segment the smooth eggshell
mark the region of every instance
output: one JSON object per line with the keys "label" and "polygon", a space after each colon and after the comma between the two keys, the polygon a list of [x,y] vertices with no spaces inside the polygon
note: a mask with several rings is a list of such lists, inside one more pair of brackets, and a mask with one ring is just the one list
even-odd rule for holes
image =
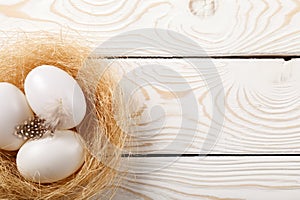
{"label": "smooth eggshell", "polygon": [[72,131],[66,130],[64,131],[56,131],[53,136],[49,134],[40,139],[36,140],[31,140],[25,143],[20,149],[17,155],[17,167],[19,171],[23,177],[34,182],[45,183],[50,183],[58,181],[63,179],[71,175],[75,172],[81,167],[84,162],[84,149],[79,135]]}
{"label": "smooth eggshell", "polygon": [[27,102],[24,94],[15,86],[10,83],[2,82],[0,84],[0,149],[8,150],[11,151],[18,150],[24,142],[24,140],[14,135],[15,129],[16,126],[23,123],[26,120],[33,116],[33,114]]}
{"label": "smooth eggshell", "polygon": [[[51,118],[59,118],[60,123],[56,129],[69,129],[74,127],[78,125],[83,119],[85,115],[86,111],[86,103],[85,98],[83,92],[75,79],[66,72],[56,67],[47,65],[43,65],[35,68],[27,75],[24,86],[25,94],[29,104],[34,112],[40,117],[47,119],[51,116]],[[57,114],[60,112],[64,113],[61,115]]]}

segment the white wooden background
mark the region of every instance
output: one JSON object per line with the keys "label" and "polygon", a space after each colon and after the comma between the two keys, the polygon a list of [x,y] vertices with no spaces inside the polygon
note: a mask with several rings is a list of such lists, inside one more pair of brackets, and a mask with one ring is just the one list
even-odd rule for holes
{"label": "white wooden background", "polygon": [[[215,147],[207,157],[197,157],[205,140],[212,117],[212,108],[217,105],[213,102],[202,77],[194,75],[193,67],[184,59],[159,51],[139,50],[125,54],[129,59],[122,57],[107,61],[120,68],[121,72],[146,64],[167,66],[175,70],[190,83],[192,90],[175,92],[175,96],[157,86],[147,87],[136,94],[142,101],[136,106],[146,105],[143,121],[139,122],[132,142],[128,147],[133,154],[142,154],[150,156],[124,159],[123,163],[129,172],[113,199],[208,199],[212,200],[227,199],[276,199],[298,200],[300,195],[300,90],[300,62],[297,58],[300,54],[300,0],[159,0],[155,1],[125,0],[121,1],[113,0],[94,1],[90,0],[51,0],[47,1],[31,0],[19,0],[5,1],[1,0],[0,5],[0,42],[6,42],[10,37],[23,33],[50,31],[65,35],[79,34],[86,39],[88,44],[95,47],[110,38],[126,31],[144,28],[159,28],[172,30],[189,37],[202,47],[208,55],[214,57],[213,62],[217,69],[224,86],[225,99],[224,125]],[[179,106],[176,102],[176,93],[193,93],[198,98],[196,109],[201,117],[189,120],[197,122],[198,128],[190,131],[189,126],[182,127],[185,131],[180,140],[176,140],[181,115]],[[154,68],[150,72],[135,75],[151,82],[151,77],[157,77],[158,83],[162,85],[170,81],[169,75]],[[188,53],[184,54],[200,61],[208,58],[201,52],[188,51],[193,48],[179,40],[178,45]],[[166,116],[163,128],[157,126],[161,116],[151,115],[152,107],[164,108]],[[107,56],[121,56],[123,49],[116,50],[107,48]],[[144,43],[152,43],[151,38],[141,38]],[[282,60],[286,56],[294,58],[289,61]],[[264,59],[252,59],[264,56]]]}

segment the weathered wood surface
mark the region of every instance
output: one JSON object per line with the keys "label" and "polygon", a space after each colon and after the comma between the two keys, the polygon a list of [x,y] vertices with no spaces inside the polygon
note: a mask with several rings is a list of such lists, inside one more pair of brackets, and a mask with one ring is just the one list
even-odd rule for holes
{"label": "weathered wood surface", "polygon": [[[214,107],[219,107],[218,111],[224,116],[223,126],[217,139],[208,141],[215,147],[209,153],[299,153],[300,145],[300,103],[299,99],[300,93],[300,60],[285,61],[281,59],[216,59],[212,60],[220,77],[224,90],[224,99],[219,96],[213,98],[207,82],[212,82],[214,86],[220,84],[216,78],[217,74],[206,59],[121,59],[117,60],[109,60],[108,66],[122,69],[121,87],[125,86],[127,91],[126,100],[134,103],[132,112],[127,115],[139,113],[141,121],[133,122],[131,152],[136,153],[200,153],[204,142],[209,139],[209,129],[213,119],[212,111]],[[187,96],[196,100],[196,104],[185,104],[190,100]],[[223,112],[220,106],[222,99],[225,103]],[[199,64],[197,69],[193,62]],[[134,102],[137,98],[140,102]],[[192,115],[196,112],[198,116]],[[200,73],[196,70],[200,68]]]}
{"label": "weathered wood surface", "polygon": [[132,199],[147,200],[154,199],[167,200],[171,199],[186,200],[243,200],[241,199],[262,200],[268,199],[277,200],[298,200],[300,195],[300,184],[299,180],[300,170],[299,166],[300,162],[300,157],[286,157],[208,157],[204,158],[192,157],[183,157],[175,159],[171,158],[130,158],[128,165],[131,173],[124,179],[114,199]]}
{"label": "weathered wood surface", "polygon": [[[142,116],[139,120],[132,120],[132,142],[126,147],[131,153],[154,154],[170,154],[202,153],[204,143],[213,148],[208,152],[225,154],[240,153],[249,154],[272,153],[292,154],[300,152],[299,97],[300,76],[299,59],[287,62],[280,59],[259,60],[221,59],[213,60],[218,73],[205,65],[199,74],[189,59],[118,59],[106,61],[127,74],[120,83],[129,86],[128,98],[133,100],[134,106],[128,104],[130,109],[137,110],[132,116]],[[63,37],[74,36],[83,38],[91,47],[100,47],[97,51],[101,56],[185,56],[189,57],[218,56],[300,56],[300,2],[296,0],[173,0],[146,1],[132,0],[116,1],[69,0],[63,1],[13,0],[0,3],[0,45],[24,34],[37,33],[47,31],[58,33]],[[300,173],[300,157],[273,156],[236,157],[208,157],[204,159],[197,157],[152,157],[124,159],[123,167],[130,171],[119,188],[114,199],[192,199],[217,200],[221,199],[288,200],[298,200],[300,193],[299,177]],[[213,99],[207,83],[219,85],[215,78],[219,74],[224,88],[225,100],[224,122],[220,135],[215,139],[207,139],[209,127],[211,126],[213,109],[219,106]],[[142,30],[128,35],[128,31],[145,28],[174,30],[178,37],[164,37],[160,34],[152,35]],[[195,97],[197,105],[189,111],[182,103],[186,96]],[[123,37],[118,37],[101,46],[102,42],[123,33]],[[196,110],[200,116],[188,115]],[[205,60],[195,59],[204,64]],[[195,43],[185,40],[191,38]],[[182,118],[187,121],[181,125]],[[191,128],[196,124],[198,128]]]}
{"label": "weathered wood surface", "polygon": [[[237,55],[249,56],[254,55],[300,55],[300,2],[296,0],[269,0],[265,1],[257,0],[174,0],[145,1],[133,0],[126,0],[122,1],[114,0],[108,1],[74,0],[59,1],[55,0],[46,1],[30,0],[15,0],[11,1],[0,1],[0,24],[1,38],[15,33],[45,31],[60,32],[67,35],[71,34],[80,35],[88,41],[95,47],[111,37],[131,30],[147,28],[156,28],[172,30],[192,39],[210,55],[228,56]],[[104,53],[113,55],[124,54],[124,50],[119,46],[125,42],[127,46],[137,41],[147,44],[153,43],[153,38],[145,37],[141,31],[140,35],[136,34],[133,38],[127,37],[122,39]],[[182,37],[174,38],[174,42],[190,56],[203,56],[203,52],[194,51],[193,45],[183,42]],[[165,52],[143,49],[139,51],[126,52],[125,55],[138,55],[159,56],[173,54]],[[162,47],[169,48],[167,43],[159,42]]]}

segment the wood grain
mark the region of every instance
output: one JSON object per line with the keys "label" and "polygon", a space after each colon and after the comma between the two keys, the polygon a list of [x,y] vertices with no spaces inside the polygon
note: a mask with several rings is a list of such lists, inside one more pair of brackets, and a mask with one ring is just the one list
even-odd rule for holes
{"label": "wood grain", "polygon": [[[131,125],[129,132],[133,139],[127,148],[133,153],[169,153],[173,154],[190,153],[201,153],[205,142],[213,148],[208,153],[299,153],[300,143],[300,125],[299,121],[300,109],[300,103],[299,99],[300,93],[300,60],[285,61],[281,59],[216,59],[212,60],[217,70],[213,71],[207,59],[167,59],[119,59],[117,60],[108,60],[105,65],[119,70],[121,75],[119,84],[125,91],[124,99],[126,103],[126,108],[130,108],[127,115]],[[213,108],[224,118],[221,131],[217,138],[211,137],[210,128],[214,119]],[[224,89],[224,99],[219,96],[212,97],[212,93],[207,84],[209,82],[215,87],[222,84]],[[201,64],[201,73],[197,72],[197,67],[192,62]],[[220,102],[225,102],[223,112]],[[193,104],[190,98],[195,99],[197,104]],[[219,74],[221,83],[216,78]]]}
{"label": "wood grain", "polygon": [[[211,60],[216,68],[212,68],[208,59],[187,59],[117,59],[101,60],[101,65],[115,68],[120,74],[120,86],[125,90],[126,117],[130,122],[130,128],[125,130],[132,136],[124,153],[143,154],[197,154],[203,152],[207,153],[236,154],[244,153],[249,154],[289,154],[300,153],[300,100],[300,58],[287,62],[280,59],[217,59]],[[62,38],[73,36],[83,40],[101,56],[148,56],[169,57],[246,56],[300,56],[300,2],[296,0],[165,0],[152,1],[126,0],[121,1],[113,0],[100,1],[84,0],[49,1],[27,0],[0,1],[0,44],[12,41],[23,34],[38,33],[46,31],[60,34]],[[271,199],[276,200],[298,200],[300,193],[300,156],[270,156],[232,157],[225,157],[157,157],[123,158],[119,171],[127,172],[114,198],[116,200],[133,199],[236,200],[244,199],[259,200]],[[223,128],[217,137],[211,137],[210,128],[214,123]],[[224,121],[215,120],[213,111],[224,117]],[[219,94],[214,98],[209,85]],[[161,29],[173,31],[177,34],[160,30]],[[224,99],[222,93],[220,85],[224,88]],[[200,74],[199,68],[194,63],[200,64]]]}
{"label": "wood grain", "polygon": [[[300,41],[300,3],[296,0],[178,0],[141,1],[137,0],[125,0],[121,1],[113,0],[106,1],[74,0],[59,1],[55,0],[46,1],[30,0],[14,0],[0,3],[0,30],[2,39],[6,41],[8,36],[16,36],[23,32],[30,32],[49,31],[58,33],[65,37],[69,35],[81,36],[89,42],[92,47],[96,47],[108,39],[119,34],[138,29],[152,28],[172,30],[182,35],[174,38],[167,35],[161,35],[161,41],[157,41],[158,38],[152,38],[142,30],[132,35],[128,34],[124,37],[117,38],[115,42],[110,42],[100,53],[104,55],[147,56],[172,56],[176,52],[166,50],[180,50],[181,56],[206,56],[206,54],[217,56],[247,55],[300,55]],[[184,42],[185,37],[192,39],[196,44]],[[156,49],[148,49],[154,42],[158,45]],[[133,50],[138,43],[142,48]],[[200,46],[203,51],[198,51]]]}
{"label": "wood grain", "polygon": [[124,179],[122,184],[119,188],[114,199],[118,200],[121,199],[159,199],[163,200],[176,199],[203,200],[239,200],[243,199],[260,200],[270,199],[277,200],[287,199],[288,200],[295,200],[299,199],[300,191],[300,184],[299,180],[300,170],[299,165],[300,157],[208,157],[204,158],[194,157],[183,157],[179,158],[175,161],[171,158],[147,158],[132,158],[124,160],[128,165],[130,172]]}

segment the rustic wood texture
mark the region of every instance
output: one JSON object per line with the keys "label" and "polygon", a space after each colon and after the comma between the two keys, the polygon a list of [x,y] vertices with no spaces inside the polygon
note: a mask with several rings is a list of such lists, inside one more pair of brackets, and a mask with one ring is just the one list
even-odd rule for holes
{"label": "rustic wood texture", "polygon": [[[86,44],[98,49],[94,51],[103,56],[129,56],[140,57],[144,59],[112,59],[104,61],[107,65],[115,67],[121,73],[120,85],[129,91],[124,97],[128,102],[129,116],[132,122],[130,132],[132,141],[128,143],[125,153],[154,154],[161,157],[124,158],[120,170],[128,171],[114,198],[117,200],[130,199],[230,200],[234,199],[273,200],[298,200],[300,193],[299,177],[300,173],[300,156],[259,156],[255,154],[300,154],[300,142],[299,104],[300,88],[300,60],[285,61],[281,59],[216,59],[212,60],[218,71],[214,71],[205,59],[145,59],[148,56],[169,57],[244,56],[300,56],[300,2],[296,0],[162,0],[155,1],[119,0],[94,1],[90,0],[51,0],[47,1],[29,0],[0,1],[0,45],[25,34],[44,32],[59,33],[63,38],[74,36],[81,40],[86,40]],[[254,154],[249,157],[236,156],[214,157],[167,157],[167,154],[196,154],[201,153],[205,144],[213,148],[204,153],[237,154]],[[214,109],[218,109],[219,114],[224,114],[223,128],[217,138],[208,137]],[[219,88],[220,82],[215,78],[219,75],[224,88],[225,112],[220,107],[222,98],[213,99],[207,83]],[[146,28],[173,30],[180,35],[150,35],[146,30],[128,33],[133,30]],[[195,97],[196,105],[189,110],[184,103],[187,97]],[[201,76],[193,64],[202,62]],[[114,39],[103,46],[103,42],[113,37]],[[200,115],[195,118],[194,111]]]}
{"label": "rustic wood texture", "polygon": [[[120,59],[118,60],[109,60],[107,66],[118,68],[123,75],[120,82],[120,86],[126,86],[127,93],[126,97],[128,102],[134,102],[130,115],[139,113],[139,121],[133,122],[131,150],[132,153],[149,153],[153,154],[162,153],[201,153],[202,146],[207,139],[212,119],[212,108],[220,106],[218,102],[223,100],[218,96],[213,100],[207,84],[208,80],[216,85],[221,84],[214,81],[217,73],[207,67],[209,59],[194,59],[202,66],[200,76],[195,67],[191,62],[193,59]],[[221,79],[224,89],[225,110],[220,114],[225,116],[222,129],[218,139],[210,141],[214,147],[209,153],[300,153],[300,143],[299,105],[300,88],[300,60],[285,61],[281,59],[214,59],[213,62]],[[191,105],[184,103],[189,95],[197,101],[197,105],[188,110]],[[197,119],[189,113],[182,112],[198,112]],[[181,123],[184,117],[188,122]],[[191,129],[196,122],[197,128]],[[139,102],[134,101],[139,98]]]}
{"label": "rustic wood texture", "polygon": [[[29,0],[13,0],[0,3],[0,24],[1,38],[16,33],[46,31],[60,32],[64,34],[82,35],[94,47],[111,37],[132,30],[146,28],[158,28],[172,30],[190,38],[203,48],[210,55],[219,56],[228,55],[226,56],[239,55],[247,56],[256,55],[300,55],[300,29],[299,25],[300,17],[300,2],[293,0],[234,0],[166,0],[152,1],[126,0],[122,1],[114,0],[107,1],[75,0],[60,1],[54,0],[47,1]],[[132,42],[153,43],[151,38],[144,37],[141,32],[141,36],[136,34],[131,43],[130,38],[126,38],[102,53],[113,55],[124,54],[120,46],[124,41],[129,46]],[[186,55],[203,56],[203,52],[192,51],[193,45],[182,42],[180,37],[174,39],[180,48],[187,51]],[[173,54],[165,52],[143,50],[125,53],[127,55],[160,56]],[[168,49],[167,43],[159,43]]]}
{"label": "rustic wood texture", "polygon": [[244,199],[259,200],[263,200],[267,199],[278,200],[286,199],[289,200],[298,200],[300,193],[300,185],[299,180],[300,170],[299,165],[300,157],[286,157],[208,157],[204,158],[194,157],[183,157],[175,159],[171,158],[131,158],[123,161],[128,163],[129,173],[124,180],[114,199],[132,199],[147,200],[154,199],[167,200],[171,199],[208,200],[240,200]]}

